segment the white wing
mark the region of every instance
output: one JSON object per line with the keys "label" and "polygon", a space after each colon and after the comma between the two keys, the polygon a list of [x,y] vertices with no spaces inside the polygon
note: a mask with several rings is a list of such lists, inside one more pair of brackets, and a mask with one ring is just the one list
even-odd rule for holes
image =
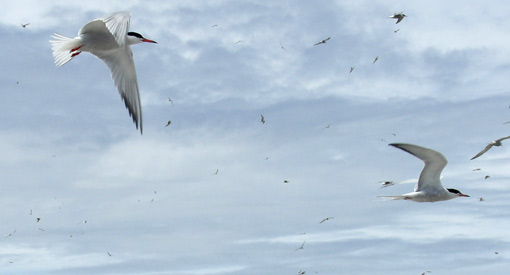
{"label": "white wing", "polygon": [[137,128],[140,126],[140,130],[143,134],[142,119],[142,113],[140,96],[135,66],[131,50],[129,46],[125,46],[113,51],[106,53],[93,53],[99,58],[106,63],[111,71],[112,78],[116,87],[124,102]]}
{"label": "white wing", "polygon": [[126,36],[128,32],[129,28],[130,20],[130,12],[117,12],[104,19],[102,19],[105,24],[107,29],[112,33],[120,47],[123,47],[125,44]]}
{"label": "white wing", "polygon": [[101,32],[103,32],[105,36],[108,32],[112,35],[119,46],[122,47],[125,45],[127,32],[128,33],[130,21],[130,12],[117,12],[103,19],[97,19],[90,22],[80,29],[78,35],[80,36],[86,33],[93,33],[97,36],[102,35]]}
{"label": "white wing", "polygon": [[417,157],[423,161],[425,165],[421,173],[419,178],[418,183],[415,188],[415,192],[422,190],[425,187],[433,187],[435,188],[442,187],[440,180],[440,176],[442,171],[447,164],[446,158],[440,153],[436,151],[416,145],[399,143],[397,144],[390,144],[390,145],[405,151]]}
{"label": "white wing", "polygon": [[472,160],[477,158],[485,153],[490,149],[492,148],[493,144],[491,143],[489,144],[481,151],[473,157],[470,159]]}

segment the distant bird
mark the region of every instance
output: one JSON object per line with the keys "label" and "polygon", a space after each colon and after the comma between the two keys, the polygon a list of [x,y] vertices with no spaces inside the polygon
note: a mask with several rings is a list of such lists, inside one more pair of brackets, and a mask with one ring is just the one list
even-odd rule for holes
{"label": "distant bird", "polygon": [[379,57],[378,56],[376,57],[375,58],[373,62],[373,64],[378,61]]}
{"label": "distant bird", "polygon": [[396,33],[400,31],[400,29],[396,29],[395,31],[394,29],[394,33]]}
{"label": "distant bird", "polygon": [[396,13],[393,15],[388,17],[391,18],[397,19],[396,23],[394,24],[397,24],[403,20],[405,16],[406,17],[407,17],[404,13],[400,12],[402,13]]}
{"label": "distant bird", "polygon": [[29,25],[31,24],[29,23],[24,23],[26,24],[21,24],[22,27],[25,28]]}
{"label": "distant bird", "polygon": [[329,39],[330,41],[330,37],[327,38],[318,42],[313,45],[316,45],[325,44]]}
{"label": "distant bird", "polygon": [[284,180],[283,183],[289,183],[289,181],[288,180]]}
{"label": "distant bird", "polygon": [[108,252],[107,251],[108,256],[112,257],[110,256],[113,256]]}
{"label": "distant bird", "polygon": [[470,159],[472,160],[477,158],[482,155],[489,150],[494,146],[502,146],[502,144],[501,142],[506,139],[509,139],[510,137],[510,136],[509,136],[494,140],[496,141],[491,141],[485,148],[472,158]]}
{"label": "distant bird", "polygon": [[91,53],[106,63],[110,70],[116,87],[137,128],[143,134],[142,121],[142,112],[139,89],[133,57],[130,45],[137,44],[143,42],[156,43],[155,41],[147,39],[138,33],[134,32],[128,32],[130,20],[130,16],[129,12],[116,12],[105,18],[93,20],[79,30],[78,37],[72,38],[61,35],[56,33],[52,35],[51,43],[56,66],[59,67],[65,64],[83,51]]}
{"label": "distant bird", "polygon": [[216,172],[211,175],[217,175],[219,171],[219,169],[218,169],[215,171]]}
{"label": "distant bird", "polygon": [[233,44],[236,44],[241,43],[245,41],[242,40],[238,40],[238,41]]}
{"label": "distant bird", "polygon": [[510,121],[503,123],[505,126],[505,124],[509,124],[510,122]]}
{"label": "distant bird", "polygon": [[479,201],[484,201],[484,199],[485,198],[481,197],[480,196]]}
{"label": "distant bird", "polygon": [[304,249],[304,246],[306,241],[304,241],[300,247],[296,249],[295,250],[295,251]]}
{"label": "distant bird", "polygon": [[298,275],[302,275],[306,274],[306,271],[299,270],[298,273]]}
{"label": "distant bird", "polygon": [[331,126],[331,124],[328,124],[328,125],[321,129],[321,131],[327,129],[329,129]]}
{"label": "distant bird", "polygon": [[319,222],[322,223],[328,220],[333,219],[335,218],[333,217],[326,217],[328,218],[324,218],[324,219]]}
{"label": "distant bird", "polygon": [[480,168],[476,168],[471,171],[480,171],[482,169]]}
{"label": "distant bird", "polygon": [[169,127],[167,126],[171,125],[172,121],[170,119],[165,126],[165,127]]}
{"label": "distant bird", "polygon": [[172,106],[174,106],[174,104],[170,97],[168,97],[168,101],[171,102]]}
{"label": "distant bird", "polygon": [[350,67],[350,72],[348,73],[352,73],[355,68],[354,67]]}
{"label": "distant bird", "polygon": [[485,180],[491,177],[489,176],[491,175],[486,175],[484,178]]}
{"label": "distant bird", "polygon": [[282,49],[286,51],[288,50],[282,45],[281,41],[279,41],[281,48]]}
{"label": "distant bird", "polygon": [[381,188],[382,188],[394,185],[397,184],[393,181],[382,181],[380,182],[381,184]]}
{"label": "distant bird", "polygon": [[265,119],[263,115],[261,113],[260,117],[261,115],[261,120],[259,121],[263,124],[265,124]]}
{"label": "distant bird", "polygon": [[425,164],[425,165],[421,173],[417,184],[415,187],[414,192],[409,193],[398,196],[379,196],[393,199],[394,200],[411,200],[417,202],[433,202],[453,199],[459,197],[470,197],[457,190],[452,188],[445,189],[441,184],[440,177],[442,171],[447,164],[447,160],[441,153],[427,148],[411,144],[397,143],[389,144],[389,145],[400,149],[409,153],[422,160]]}
{"label": "distant bird", "polygon": [[36,222],[39,222],[41,219],[40,218],[36,218]]}
{"label": "distant bird", "polygon": [[217,27],[219,25],[216,24],[214,25],[210,26],[212,27]]}

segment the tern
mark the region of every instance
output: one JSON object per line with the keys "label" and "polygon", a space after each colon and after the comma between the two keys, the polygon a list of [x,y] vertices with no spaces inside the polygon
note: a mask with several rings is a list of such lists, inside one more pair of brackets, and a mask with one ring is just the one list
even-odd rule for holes
{"label": "tern", "polygon": [[327,38],[318,42],[313,45],[316,45],[325,44],[329,39],[330,41],[330,37]]}
{"label": "tern", "polygon": [[404,13],[400,12],[402,13],[395,13],[394,15],[390,16],[389,17],[389,18],[393,18],[397,19],[396,23],[394,24],[397,24],[403,20],[405,16],[406,17],[407,17]]}
{"label": "tern", "polygon": [[477,158],[485,153],[489,150],[494,146],[502,146],[502,141],[510,138],[510,136],[508,136],[495,140],[496,141],[491,141],[486,147],[472,158],[470,159],[472,160]]}
{"label": "tern", "polygon": [[152,40],[147,39],[138,33],[134,32],[128,32],[130,20],[130,12],[118,12],[112,14],[108,17],[94,20],[88,23],[79,30],[77,37],[72,38],[56,33],[52,35],[51,43],[56,66],[60,67],[82,52],[88,52],[94,55],[106,63],[110,70],[115,85],[129,112],[137,128],[143,134],[142,121],[142,111],[138,84],[134,62],[130,45],[137,44],[143,42],[158,43]]}
{"label": "tern", "polygon": [[411,200],[417,202],[432,202],[448,200],[459,197],[470,197],[455,189],[451,188],[446,189],[441,185],[440,176],[442,171],[447,164],[447,160],[441,153],[427,148],[415,145],[402,143],[393,143],[388,145],[398,148],[411,154],[422,160],[425,164],[415,188],[414,192],[409,193],[398,196],[380,196],[383,197],[390,198],[394,200]]}

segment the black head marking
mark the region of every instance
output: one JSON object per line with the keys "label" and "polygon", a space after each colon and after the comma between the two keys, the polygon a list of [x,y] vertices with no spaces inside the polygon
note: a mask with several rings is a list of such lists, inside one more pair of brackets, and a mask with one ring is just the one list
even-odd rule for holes
{"label": "black head marking", "polygon": [[127,35],[136,37],[142,39],[143,39],[143,36],[136,32],[128,32],[128,33]]}
{"label": "black head marking", "polygon": [[459,190],[451,188],[446,189],[451,193],[458,194],[462,194]]}

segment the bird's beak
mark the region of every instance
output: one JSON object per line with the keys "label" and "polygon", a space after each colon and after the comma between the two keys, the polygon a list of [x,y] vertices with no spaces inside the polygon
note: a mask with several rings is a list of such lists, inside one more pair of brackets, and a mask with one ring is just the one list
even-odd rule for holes
{"label": "bird's beak", "polygon": [[461,197],[471,197],[468,195],[464,194],[460,194]]}
{"label": "bird's beak", "polygon": [[149,39],[143,39],[142,42],[154,43],[158,43],[157,42]]}

